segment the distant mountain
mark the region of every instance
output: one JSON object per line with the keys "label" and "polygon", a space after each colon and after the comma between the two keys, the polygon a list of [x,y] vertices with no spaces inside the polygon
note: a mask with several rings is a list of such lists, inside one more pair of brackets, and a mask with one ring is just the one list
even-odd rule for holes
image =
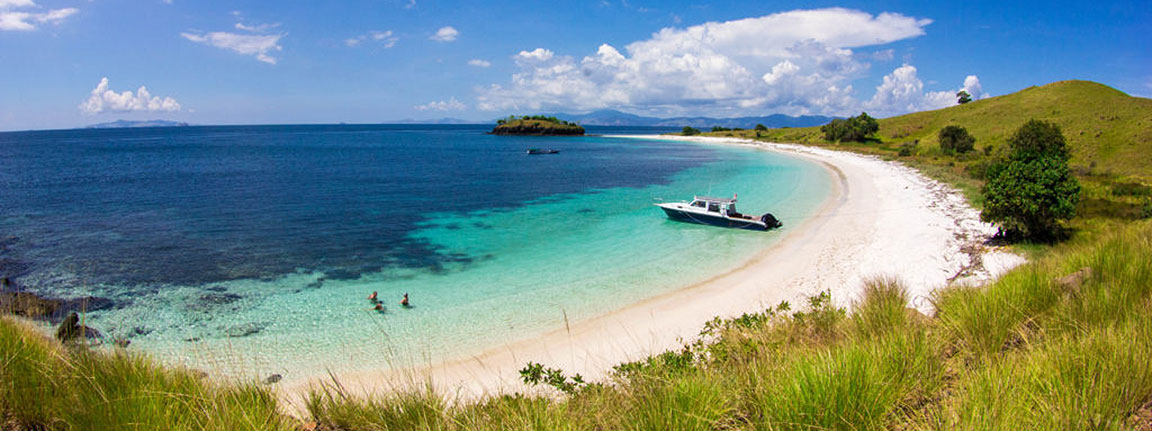
{"label": "distant mountain", "polygon": [[153,127],[185,127],[190,125],[188,123],[162,120],[150,120],[140,121],[118,120],[117,121],[88,125],[87,128],[130,128]]}
{"label": "distant mountain", "polygon": [[796,117],[780,114],[757,117],[715,118],[709,117],[684,117],[666,118],[648,117],[611,110],[599,110],[584,114],[572,114],[564,113],[546,114],[585,125],[675,127],[688,126],[700,128],[708,128],[714,126],[733,128],[751,128],[760,123],[770,128],[797,127],[806,127],[827,124],[834,117],[816,116],[800,116]]}

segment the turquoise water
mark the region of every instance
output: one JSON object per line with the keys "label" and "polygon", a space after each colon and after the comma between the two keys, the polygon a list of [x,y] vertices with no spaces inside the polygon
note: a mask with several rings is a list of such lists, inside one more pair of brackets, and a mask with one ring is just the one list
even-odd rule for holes
{"label": "turquoise water", "polygon": [[[570,157],[587,157],[585,166],[559,167],[528,180],[548,184],[550,175],[579,186],[535,195],[513,192],[511,186],[540,190],[538,185],[485,186],[490,199],[511,199],[507,205],[460,205],[447,193],[403,230],[390,230],[372,238],[373,230],[343,232],[336,227],[310,241],[328,240],[322,250],[338,250],[342,266],[308,265],[308,246],[284,256],[277,267],[257,272],[249,262],[277,258],[278,248],[243,248],[212,264],[226,269],[210,280],[166,279],[169,271],[179,271],[181,256],[200,257],[188,250],[154,264],[160,275],[128,273],[119,284],[103,271],[99,282],[84,283],[74,291],[116,298],[117,306],[88,312],[90,325],[132,340],[132,346],[165,360],[236,376],[276,372],[288,378],[322,374],[328,369],[351,371],[413,366],[465,357],[499,345],[542,334],[665,293],[683,288],[741,266],[778,240],[818,208],[830,190],[830,177],[822,167],[804,160],[752,148],[590,137],[570,142],[607,151]],[[653,202],[690,199],[694,194],[727,196],[738,193],[742,213],[772,212],[785,223],[784,228],[766,233],[670,222]],[[375,260],[411,258],[413,246],[436,257],[435,263],[372,265]],[[387,308],[383,313],[372,310],[365,296],[377,290]],[[7,227],[24,227],[14,222],[44,217],[32,211],[7,217]],[[588,180],[599,172],[619,178],[635,175],[636,179],[615,183]],[[66,279],[56,268],[41,275],[32,270],[29,280]],[[86,237],[132,238],[131,233],[85,232]],[[577,148],[535,163],[561,163]],[[198,205],[188,209],[170,208],[160,212],[177,218],[182,211],[198,211]],[[406,310],[396,304],[405,291],[415,307]],[[309,215],[305,218],[312,227],[320,215]],[[195,237],[211,236],[215,230],[202,230]],[[369,214],[384,214],[389,210],[374,208]],[[285,229],[273,223],[261,229]],[[396,244],[400,251],[380,252]],[[482,199],[461,193],[460,199]],[[282,204],[261,208],[270,212]]]}
{"label": "turquoise water", "polygon": [[[692,285],[739,266],[768,247],[818,207],[831,185],[822,167],[770,152],[733,148],[719,148],[738,156],[681,172],[669,184],[637,188],[612,188],[582,193],[550,196],[513,209],[436,214],[412,234],[447,250],[477,259],[463,269],[386,271],[351,280],[325,282],[324,288],[260,297],[260,292],[274,291],[263,284],[305,285],[321,275],[301,274],[267,282],[243,281],[228,283],[229,291],[251,299],[252,304],[236,304],[237,311],[182,330],[152,334],[141,344],[168,360],[241,372],[248,370],[271,371],[300,375],[322,373],[325,368],[353,371],[426,364],[467,356],[504,343],[543,334],[575,321],[602,314],[638,301]],[[771,211],[787,223],[783,229],[767,233],[709,227],[668,221],[653,202],[691,197],[694,190],[724,197],[739,192],[742,211],[753,213]],[[107,318],[151,321],[185,318],[179,313],[163,317],[163,295],[156,307],[142,305],[135,314],[125,310]],[[223,328],[241,327],[256,321],[262,328],[259,333],[239,338],[205,338],[191,343],[185,340]],[[388,308],[383,314],[371,309],[365,295],[377,290]],[[404,292],[410,293],[414,308],[402,309],[396,303]],[[184,293],[171,292],[176,299]]]}

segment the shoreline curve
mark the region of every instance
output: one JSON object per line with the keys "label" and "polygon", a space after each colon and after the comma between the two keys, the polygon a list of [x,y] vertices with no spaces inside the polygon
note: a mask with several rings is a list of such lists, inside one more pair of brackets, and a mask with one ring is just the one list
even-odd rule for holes
{"label": "shoreline curve", "polygon": [[818,210],[776,243],[742,266],[697,283],[538,336],[495,347],[468,358],[406,369],[348,373],[300,380],[280,388],[283,399],[298,408],[307,389],[337,380],[342,388],[351,393],[370,394],[431,384],[438,390],[465,399],[515,392],[535,392],[519,382],[519,370],[528,362],[537,362],[597,381],[606,377],[614,365],[643,358],[693,342],[706,322],[718,316],[726,318],[762,310],[783,301],[794,302],[828,289],[834,302],[845,307],[857,298],[866,279],[878,276],[893,276],[907,284],[913,307],[926,314],[932,311],[929,299],[933,290],[953,284],[978,284],[987,282],[1025,261],[1020,256],[985,245],[996,229],[980,221],[977,213],[957,191],[906,166],[865,155],[790,144],[768,143],[734,138],[688,137],[665,135],[616,135],[612,137],[685,141],[708,144],[752,146],[814,161],[828,170],[834,179],[832,189]]}

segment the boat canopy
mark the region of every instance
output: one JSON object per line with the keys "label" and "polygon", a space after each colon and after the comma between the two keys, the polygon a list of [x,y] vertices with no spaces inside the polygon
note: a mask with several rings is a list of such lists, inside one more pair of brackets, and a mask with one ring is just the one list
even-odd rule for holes
{"label": "boat canopy", "polygon": [[694,196],[694,200],[698,201],[702,201],[712,203],[712,202],[722,204],[729,204],[737,202],[735,198],[723,198],[700,196]]}

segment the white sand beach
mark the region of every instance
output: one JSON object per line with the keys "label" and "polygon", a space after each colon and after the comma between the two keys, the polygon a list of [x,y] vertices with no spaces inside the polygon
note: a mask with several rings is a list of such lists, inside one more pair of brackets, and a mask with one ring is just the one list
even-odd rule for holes
{"label": "white sand beach", "polygon": [[[957,191],[898,163],[884,161],[874,157],[796,145],[759,143],[731,138],[656,136],[633,136],[648,139],[669,139],[728,145],[754,145],[822,163],[836,179],[834,189],[817,214],[794,228],[777,244],[742,267],[681,290],[640,302],[601,316],[577,322],[541,337],[517,341],[460,361],[433,365],[424,369],[336,375],[342,385],[353,393],[380,392],[430,379],[439,390],[466,398],[523,390],[518,371],[528,362],[537,362],[594,380],[605,377],[613,365],[676,348],[694,339],[708,320],[762,310],[783,301],[802,305],[806,297],[827,289],[838,304],[849,305],[857,298],[866,279],[881,276],[895,277],[905,282],[913,299],[909,306],[931,314],[930,292],[953,283],[983,283],[1024,262],[1022,257],[984,245],[996,230],[982,221]],[[284,394],[299,394],[310,383],[300,382],[282,388]]]}

